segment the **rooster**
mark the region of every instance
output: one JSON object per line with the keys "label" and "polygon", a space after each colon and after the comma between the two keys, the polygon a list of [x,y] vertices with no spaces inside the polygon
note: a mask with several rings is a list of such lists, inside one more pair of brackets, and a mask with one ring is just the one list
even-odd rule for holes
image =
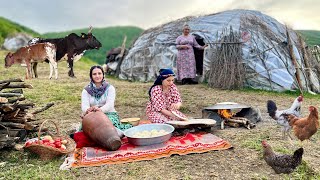
{"label": "rooster", "polygon": [[271,147],[266,141],[262,141],[263,153],[263,157],[267,164],[272,167],[277,174],[283,173],[288,174],[294,171],[296,167],[300,165],[302,161],[303,149],[304,148],[300,148],[295,151],[293,155],[279,154],[274,153]]}
{"label": "rooster", "polygon": [[309,110],[310,113],[309,113],[308,117],[299,118],[292,115],[288,115],[288,121],[290,126],[292,126],[295,136],[301,141],[307,140],[311,139],[309,138],[316,133],[319,127],[319,122],[318,111],[316,107],[310,105]]}
{"label": "rooster", "polygon": [[282,135],[284,139],[287,135],[291,140],[292,138],[290,135],[290,130],[291,128],[288,122],[287,115],[289,115],[290,114],[300,118],[301,114],[301,105],[303,100],[303,96],[301,95],[294,100],[294,101],[290,108],[285,110],[278,110],[278,109],[275,102],[271,100],[268,100],[267,103],[267,107],[269,116],[276,120],[278,124],[282,126]]}

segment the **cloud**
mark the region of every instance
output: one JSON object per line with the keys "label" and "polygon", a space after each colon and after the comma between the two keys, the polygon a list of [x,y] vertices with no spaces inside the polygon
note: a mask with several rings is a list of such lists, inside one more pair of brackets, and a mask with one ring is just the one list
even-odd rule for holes
{"label": "cloud", "polygon": [[266,0],[262,1],[256,0],[243,0],[239,1],[235,0],[177,0],[173,1],[169,0],[119,0],[115,1],[105,0],[79,0],[75,1],[57,0],[24,0],[16,1],[12,0],[3,2],[0,8],[0,15],[42,33],[46,32],[63,31],[79,28],[83,28],[92,25],[95,27],[101,27],[123,25],[134,25],[144,28],[148,28],[180,18],[190,15],[199,15],[210,14],[231,9],[251,9],[260,11],[275,18],[280,21],[291,25],[297,29],[316,29],[320,30],[320,16],[317,16],[320,1],[306,0],[302,1],[296,0]]}

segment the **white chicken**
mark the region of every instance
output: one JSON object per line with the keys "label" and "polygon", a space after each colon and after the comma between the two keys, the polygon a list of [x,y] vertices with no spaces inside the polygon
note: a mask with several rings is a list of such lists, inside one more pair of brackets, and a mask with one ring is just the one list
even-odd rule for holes
{"label": "white chicken", "polygon": [[277,121],[278,124],[282,126],[282,134],[283,138],[288,137],[291,139],[293,139],[292,138],[290,134],[290,130],[291,128],[287,119],[289,114],[299,117],[301,116],[301,105],[303,100],[303,96],[301,95],[294,100],[294,101],[290,108],[285,110],[278,110],[278,109],[275,102],[271,100],[268,100],[267,105],[268,112],[270,117]]}

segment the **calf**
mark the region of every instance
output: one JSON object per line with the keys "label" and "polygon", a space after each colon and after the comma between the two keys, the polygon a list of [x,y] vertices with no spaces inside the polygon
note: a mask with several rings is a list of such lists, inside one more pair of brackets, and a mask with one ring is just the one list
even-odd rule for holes
{"label": "calf", "polygon": [[5,58],[5,67],[7,68],[14,64],[26,64],[27,71],[26,74],[26,79],[32,78],[31,73],[31,63],[40,62],[42,62],[46,60],[49,60],[50,68],[50,75],[49,77],[51,80],[53,72],[53,68],[55,71],[55,77],[57,80],[58,76],[58,72],[56,58],[56,48],[54,44],[48,43],[40,43],[34,45],[22,47],[19,49],[14,53],[9,52]]}

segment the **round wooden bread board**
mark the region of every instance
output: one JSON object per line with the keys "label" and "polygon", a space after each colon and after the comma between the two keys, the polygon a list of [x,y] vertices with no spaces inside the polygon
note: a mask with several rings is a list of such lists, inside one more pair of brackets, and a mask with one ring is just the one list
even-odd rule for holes
{"label": "round wooden bread board", "polygon": [[123,118],[125,119],[121,119],[120,122],[125,123],[131,122],[138,121],[141,119],[139,118]]}
{"label": "round wooden bread board", "polygon": [[186,128],[190,126],[195,126],[199,125],[200,126],[211,127],[215,125],[216,123],[217,122],[213,119],[191,119],[187,121],[167,121],[166,123],[171,125],[175,127],[176,128]]}

